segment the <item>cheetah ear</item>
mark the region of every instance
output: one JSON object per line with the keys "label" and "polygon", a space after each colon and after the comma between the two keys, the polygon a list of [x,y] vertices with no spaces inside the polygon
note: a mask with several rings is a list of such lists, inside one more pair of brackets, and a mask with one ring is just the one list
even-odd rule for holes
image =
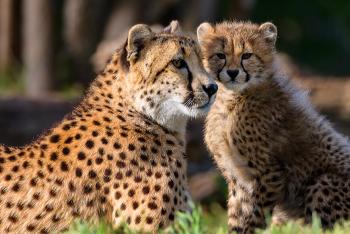
{"label": "cheetah ear", "polygon": [[180,35],[182,34],[182,31],[178,21],[177,20],[173,20],[168,26],[163,29],[163,33],[173,34]]}
{"label": "cheetah ear", "polygon": [[143,49],[146,42],[151,39],[154,34],[150,28],[149,26],[142,24],[137,24],[130,29],[128,34],[127,47],[126,46],[127,52],[127,60],[130,62],[135,62],[138,58],[140,54],[140,51]]}
{"label": "cheetah ear", "polygon": [[262,34],[265,39],[265,41],[274,45],[276,43],[277,35],[277,27],[273,24],[269,22],[267,22],[260,25],[259,30]]}
{"label": "cheetah ear", "polygon": [[206,22],[205,22],[201,24],[200,24],[197,29],[197,38],[200,45],[203,45],[204,40],[205,42],[205,37],[209,34],[214,33],[214,29],[212,25],[210,23]]}

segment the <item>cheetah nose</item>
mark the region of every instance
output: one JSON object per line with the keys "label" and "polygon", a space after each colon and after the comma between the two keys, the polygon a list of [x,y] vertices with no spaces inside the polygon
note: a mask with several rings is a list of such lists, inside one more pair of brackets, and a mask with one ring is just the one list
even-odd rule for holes
{"label": "cheetah nose", "polygon": [[235,69],[236,70],[227,70],[227,73],[230,77],[233,82],[234,80],[237,76],[239,74],[239,70]]}
{"label": "cheetah nose", "polygon": [[206,92],[209,97],[209,98],[217,92],[218,88],[217,84],[208,84],[210,85],[203,86],[203,90]]}

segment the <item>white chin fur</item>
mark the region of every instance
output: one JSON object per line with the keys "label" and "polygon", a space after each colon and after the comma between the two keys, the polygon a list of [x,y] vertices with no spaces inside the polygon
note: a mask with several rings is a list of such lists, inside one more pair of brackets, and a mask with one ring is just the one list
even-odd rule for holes
{"label": "white chin fur", "polygon": [[199,108],[190,108],[186,106],[181,103],[177,102],[173,102],[174,108],[177,108],[177,111],[181,113],[182,113],[182,115],[187,117],[192,118],[202,117],[206,115],[209,111],[211,105],[212,105],[214,98],[212,98],[210,102],[211,103],[209,103],[203,107]]}
{"label": "white chin fur", "polygon": [[[215,99],[215,97],[212,97],[209,104],[201,108],[189,108],[182,104],[180,100],[169,99],[161,103],[157,108],[153,109],[146,108],[146,111],[143,111],[146,115],[150,117],[159,124],[173,131],[180,132],[185,132],[187,122],[189,118],[195,118],[205,116],[208,112],[211,106]],[[139,110],[142,110],[142,106],[141,104]]]}

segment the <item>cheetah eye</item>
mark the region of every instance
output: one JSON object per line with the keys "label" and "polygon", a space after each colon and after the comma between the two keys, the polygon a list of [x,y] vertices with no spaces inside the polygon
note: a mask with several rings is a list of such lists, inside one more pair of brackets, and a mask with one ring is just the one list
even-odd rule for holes
{"label": "cheetah eye", "polygon": [[254,54],[252,53],[246,53],[242,54],[242,60],[248,59]]}
{"label": "cheetah eye", "polygon": [[180,69],[188,67],[187,66],[186,62],[182,59],[174,59],[173,61],[172,59],[172,63],[176,68]]}
{"label": "cheetah eye", "polygon": [[226,59],[226,58],[225,54],[221,53],[216,53],[218,54],[215,54],[217,58],[219,58],[221,60]]}

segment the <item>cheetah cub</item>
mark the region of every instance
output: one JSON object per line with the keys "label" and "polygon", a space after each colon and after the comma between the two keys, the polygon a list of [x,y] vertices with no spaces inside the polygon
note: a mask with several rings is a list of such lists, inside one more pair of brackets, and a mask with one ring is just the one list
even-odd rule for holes
{"label": "cheetah cub", "polygon": [[307,94],[294,86],[289,80],[279,76],[274,68],[274,58],[277,29],[272,23],[256,24],[240,22],[226,22],[215,25],[204,23],[198,27],[197,34],[204,56],[204,62],[208,71],[215,76],[219,84],[218,96],[206,120],[205,140],[229,186],[228,211],[230,229],[239,233],[252,233],[256,227],[265,227],[264,208],[273,212],[273,223],[281,223],[290,218],[301,218],[309,222],[313,211],[319,215],[325,228],[331,227],[336,220],[347,219],[350,213],[350,183],[348,179],[350,171],[350,144],[347,138],[336,132],[327,120],[315,111],[308,101]]}
{"label": "cheetah cub", "polygon": [[172,222],[177,211],[188,209],[189,195],[187,185],[185,151],[185,131],[187,119],[205,114],[213,101],[217,86],[203,67],[198,44],[190,38],[182,35],[177,22],[174,22],[161,33],[155,33],[146,25],[136,25],[130,29],[126,44],[115,53],[103,72],[93,82],[86,96],[76,109],[53,128],[32,144],[19,148],[0,146],[0,233],[55,233],[65,229],[77,218],[96,222],[101,218],[117,226],[125,222],[133,229],[156,233],[157,229],[165,226]]}

